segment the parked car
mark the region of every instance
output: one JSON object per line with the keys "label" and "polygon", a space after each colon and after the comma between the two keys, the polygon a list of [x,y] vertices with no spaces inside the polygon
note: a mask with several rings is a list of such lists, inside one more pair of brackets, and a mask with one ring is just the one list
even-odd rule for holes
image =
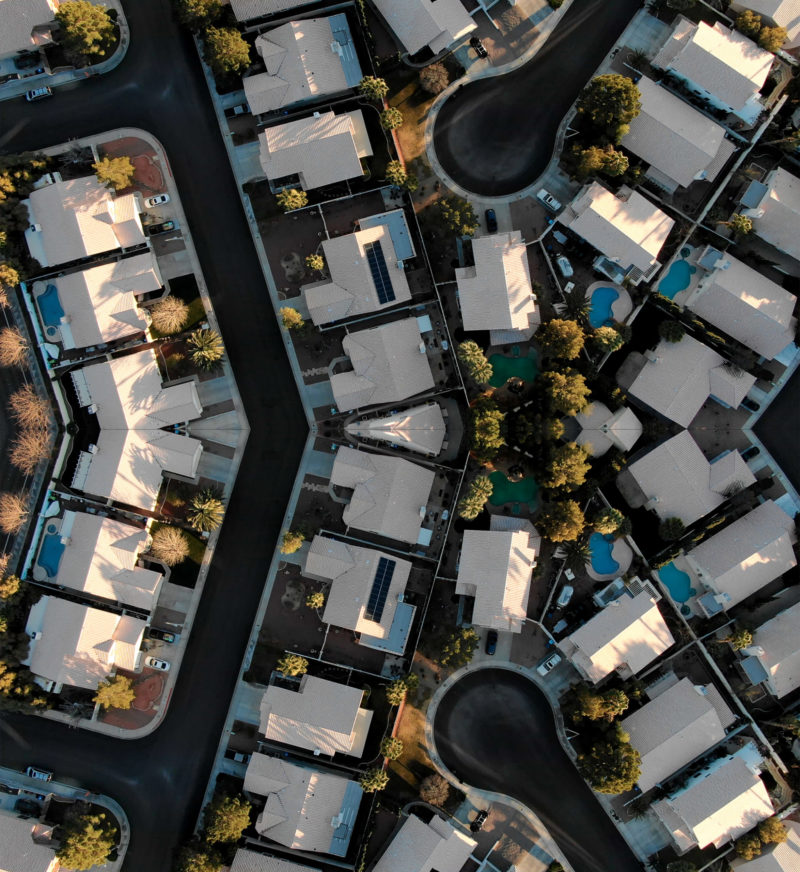
{"label": "parked car", "polygon": [[145,665],[150,668],[160,671],[167,672],[170,668],[170,662],[149,656],[145,659]]}
{"label": "parked car", "polygon": [[548,209],[554,212],[558,212],[561,208],[562,204],[551,194],[544,188],[541,188],[536,195],[537,199]]}
{"label": "parked car", "polygon": [[573,586],[569,585],[565,585],[562,590],[557,600],[557,605],[560,609],[566,607],[570,602],[574,592]]}
{"label": "parked car", "polygon": [[496,630],[491,630],[487,633],[485,645],[485,650],[488,655],[494,655],[496,651],[498,639],[498,634]]}
{"label": "parked car", "polygon": [[31,766],[28,766],[25,771],[26,775],[31,778],[42,781],[47,782],[51,781],[53,776],[52,772]]}
{"label": "parked car", "polygon": [[471,832],[476,833],[480,831],[488,817],[490,811],[486,810],[480,810],[475,818],[470,824],[470,828]]}
{"label": "parked car", "polygon": [[28,102],[32,102],[54,96],[52,90],[46,86],[26,91],[26,99]]}
{"label": "parked car", "polygon": [[147,225],[145,229],[150,236],[168,232],[175,229],[175,221],[170,220],[159,223]]}
{"label": "parked car", "polygon": [[475,36],[470,38],[469,44],[475,51],[479,58],[488,58],[488,52],[479,38]]}
{"label": "parked car", "polygon": [[177,634],[160,629],[151,627],[148,631],[148,637],[162,641],[170,644],[175,643],[178,637]]}
{"label": "parked car", "polygon": [[486,225],[488,233],[495,233],[498,229],[498,225],[495,210],[491,209],[487,209],[485,213]]}
{"label": "parked car", "polygon": [[144,203],[147,208],[153,208],[158,206],[169,202],[170,198],[168,194],[161,194],[145,199]]}
{"label": "parked car", "polygon": [[553,653],[537,665],[536,670],[539,675],[545,676],[557,666],[562,660],[561,655],[557,653]]}
{"label": "parked car", "polygon": [[574,272],[571,264],[569,260],[566,256],[562,255],[556,259],[556,265],[564,278],[571,278]]}

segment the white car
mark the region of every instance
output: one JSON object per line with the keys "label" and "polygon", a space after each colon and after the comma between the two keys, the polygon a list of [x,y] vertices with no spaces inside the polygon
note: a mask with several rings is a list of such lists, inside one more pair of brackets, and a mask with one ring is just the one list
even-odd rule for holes
{"label": "white car", "polygon": [[549,656],[536,667],[537,673],[542,676],[545,676],[557,666],[562,660],[561,655],[557,653],[554,653]]}
{"label": "white car", "polygon": [[51,781],[53,774],[52,772],[31,766],[27,766],[25,773],[30,778],[47,782]]}
{"label": "white car", "polygon": [[562,204],[549,193],[546,189],[542,188],[536,194],[537,199],[550,211],[557,212],[561,209]]}
{"label": "white car", "polygon": [[168,194],[162,194],[145,199],[145,206],[148,208],[153,208],[167,203],[171,200]]}
{"label": "white car", "polygon": [[562,255],[556,259],[556,265],[564,278],[569,278],[573,276],[574,270],[569,260],[566,256]]}
{"label": "white car", "polygon": [[170,668],[170,662],[149,656],[145,659],[145,665],[150,668],[160,671],[167,672]]}

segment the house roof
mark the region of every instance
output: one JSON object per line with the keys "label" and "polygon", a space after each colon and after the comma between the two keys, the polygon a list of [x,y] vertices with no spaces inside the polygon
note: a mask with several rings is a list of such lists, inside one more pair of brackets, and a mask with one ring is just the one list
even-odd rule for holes
{"label": "house roof", "polygon": [[433,402],[381,417],[353,421],[345,425],[346,432],[353,436],[377,440],[400,446],[416,453],[432,456],[438,455],[442,449],[446,433],[446,426],[442,411],[438,403]]}
{"label": "house roof", "polygon": [[238,848],[229,872],[319,872],[318,868],[299,864],[292,861],[260,853],[243,848]]}
{"label": "house roof", "polygon": [[415,54],[427,45],[435,55],[475,29],[476,25],[459,0],[409,0],[399,3],[394,0],[374,0],[374,5],[392,29],[409,54]]}
{"label": "house roof", "polygon": [[260,731],[268,739],[328,755],[339,753],[361,757],[372,712],[362,708],[363,688],[351,687],[305,674],[296,690],[274,685],[267,688],[260,704]]}
{"label": "house roof", "polygon": [[259,136],[261,165],[268,178],[274,180],[297,174],[303,189],[308,190],[363,176],[361,158],[371,156],[372,152],[361,109],[337,115],[330,111],[266,128]]}
{"label": "house roof", "polygon": [[343,411],[360,409],[366,406],[395,402],[432,389],[434,380],[416,317],[410,317],[381,325],[377,327],[350,333],[342,341],[342,346],[353,367],[350,371],[334,373],[329,379],[337,406]]}
{"label": "house roof", "polygon": [[582,430],[576,438],[576,442],[589,450],[591,455],[597,457],[607,452],[610,448],[615,447],[625,452],[629,452],[642,434],[643,428],[641,423],[630,408],[622,407],[612,413],[603,403],[594,401],[582,412],[578,413],[576,419]]}
{"label": "house roof", "polygon": [[533,535],[525,531],[489,531],[465,530],[456,585],[456,594],[474,597],[473,623],[479,626],[520,633],[526,616],[532,573],[536,560]]}
{"label": "house roof", "polygon": [[267,16],[308,5],[315,0],[230,0],[230,5],[238,22]]}
{"label": "house roof", "polygon": [[661,519],[679,517],[687,526],[718,506],[726,499],[725,492],[733,488],[739,490],[755,482],[755,477],[737,451],[731,451],[710,464],[688,431],[682,431],[628,466],[628,471]]}
{"label": "house roof", "polygon": [[795,690],[800,684],[800,602],[786,609],[757,628],[754,634],[754,645],[763,650],[758,657],[768,674],[768,681],[774,695],[780,698]]}
{"label": "house roof", "polygon": [[465,331],[518,329],[523,331],[540,320],[533,294],[526,248],[520,230],[474,238],[472,244],[475,266],[455,269],[463,324]]}
{"label": "house roof", "polygon": [[0,814],[0,872],[55,872],[60,867],[54,852],[55,845],[51,846],[34,842],[34,835],[43,827],[39,822],[20,818],[12,810],[1,809]]}
{"label": "house roof", "polygon": [[756,96],[766,80],[775,57],[743,35],[717,22],[713,27],[703,21],[697,24],[680,17],[667,41],[652,62],[654,67],[671,70],[713,95],[735,112],[741,110],[747,102]]}
{"label": "house roof", "polygon": [[617,196],[596,181],[583,188],[569,206],[559,215],[558,220],[624,269],[633,266],[645,273],[654,264],[675,222],[638,192],[623,188]]}
{"label": "house roof", "polygon": [[688,553],[686,559],[699,575],[701,580],[727,599],[725,608],[729,609],[786,572],[797,564],[793,546],[796,538],[794,521],[770,499],[763,503],[714,535]]}
{"label": "house roof", "polygon": [[646,590],[633,597],[624,595],[610,603],[603,609],[559,644],[576,667],[595,683],[624,664],[635,674],[659,656],[674,644],[674,640],[655,602]]}
{"label": "house roof", "polygon": [[369,453],[343,446],[338,449],[330,479],[331,483],[354,491],[349,503],[344,509],[343,518],[346,525],[393,539],[413,544],[417,542],[435,477],[433,472],[401,458]]}
{"label": "house roof", "polygon": [[[320,99],[355,86],[361,78],[346,17],[338,15],[289,22],[258,36],[255,41],[255,48],[265,62],[266,72],[244,77],[243,82],[246,97],[252,111],[256,114],[272,111],[304,101]],[[344,63],[345,51],[351,56],[347,70]],[[354,64],[353,74],[348,75],[349,70]]]}
{"label": "house roof", "polygon": [[42,42],[33,35],[34,28],[48,23],[54,20],[58,5],[57,0],[0,0],[0,58],[10,56],[19,52],[36,48]]}
{"label": "house roof", "polygon": [[51,184],[32,191],[27,202],[31,226],[39,226],[42,230],[26,230],[25,234],[31,254],[43,265],[56,265],[125,247],[131,247],[146,241],[139,215],[139,204],[134,194],[115,196],[93,176]]}
{"label": "house roof", "polygon": [[410,814],[387,847],[374,868],[374,872],[459,872],[478,843],[461,830],[455,828],[435,814],[427,824],[414,814]]}
{"label": "house roof", "polygon": [[[370,636],[384,639],[388,638],[395,615],[397,606],[405,590],[412,566],[410,562],[374,549],[366,548],[316,535],[306,555],[304,576],[332,581],[326,601],[323,617],[324,622]],[[377,621],[365,615],[381,557],[396,562],[381,617]]]}
{"label": "house roof", "polygon": [[705,688],[695,686],[690,678],[684,678],[622,721],[620,726],[630,737],[631,745],[641,754],[641,774],[637,783],[644,793],[666,779],[723,739],[726,733],[717,710],[709,698]]}
{"label": "house roof", "polygon": [[753,860],[746,861],[741,858],[734,858],[730,866],[738,872],[800,872],[800,824],[786,817],[783,821],[787,831],[787,838],[785,842],[765,846],[760,856]]}
{"label": "house roof", "polygon": [[639,115],[631,121],[629,131],[622,140],[623,147],[641,158],[681,186],[687,187],[696,179],[701,177],[712,182],[736,147],[725,139],[724,129],[675,95],[645,76],[636,82],[640,93],[641,110]]}
{"label": "house roof", "polygon": [[64,347],[70,349],[110,342],[144,331],[148,324],[143,311],[138,305],[137,295],[157,290],[163,286],[155,257],[149,252],[65,275],[55,280],[59,300],[64,311],[63,323],[59,326]]}
{"label": "house roof", "polygon": [[[322,246],[330,279],[302,286],[303,295],[313,322],[317,325],[380,310],[411,299],[411,293],[406,274],[396,254],[389,227],[384,223],[357,232],[324,240]],[[387,269],[392,292],[384,302],[380,299],[375,276],[371,268],[368,253],[377,243],[380,247]]]}
{"label": "house roof", "polygon": [[137,663],[146,623],[132,616],[123,616],[66,600],[44,595],[39,602],[42,616],[41,637],[31,643],[30,658],[30,669],[34,674],[56,682],[95,690],[99,683],[107,678],[114,667],[133,670]]}
{"label": "house roof", "polygon": [[800,178],[781,168],[777,168],[771,172],[767,178],[767,191],[754,214],[753,222],[754,232],[767,242],[796,259],[800,259],[800,240],[796,231],[797,224],[800,219]]}

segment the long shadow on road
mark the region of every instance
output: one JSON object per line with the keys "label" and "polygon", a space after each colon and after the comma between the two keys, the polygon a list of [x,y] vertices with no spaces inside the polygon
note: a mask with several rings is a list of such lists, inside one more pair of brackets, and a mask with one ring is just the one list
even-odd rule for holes
{"label": "long shadow on road", "polygon": [[446,693],[437,710],[433,727],[437,751],[447,768],[465,782],[476,787],[506,794],[518,800],[537,814],[564,853],[576,872],[641,872],[642,867],[561,746],[548,700],[532,681],[516,673],[497,669],[481,669],[468,674]]}
{"label": "long shadow on road", "polygon": [[797,370],[783,387],[780,393],[757,422],[754,431],[789,479],[796,490],[800,491],[800,453],[797,449],[800,426],[800,370]]}

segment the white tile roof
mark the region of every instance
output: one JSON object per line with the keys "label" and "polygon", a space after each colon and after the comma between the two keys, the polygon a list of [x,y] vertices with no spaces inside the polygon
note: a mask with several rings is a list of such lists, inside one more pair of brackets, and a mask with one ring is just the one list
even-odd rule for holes
{"label": "white tile roof", "polygon": [[741,489],[753,483],[755,478],[738,451],[732,451],[710,465],[688,431],[683,431],[658,446],[630,465],[628,469],[660,518],[679,517],[687,526],[719,506],[726,498],[724,491],[737,485]]}
{"label": "white tile roof", "polygon": [[733,144],[726,140],[724,129],[675,95],[645,76],[636,83],[640,91],[641,113],[630,122],[630,132],[622,139],[622,146],[645,161],[681,186],[687,186],[700,177],[712,181],[722,168],[724,161],[717,160],[722,150],[725,160],[735,151]]}
{"label": "white tile roof", "polygon": [[593,401],[585,410],[577,415],[576,419],[582,430],[577,437],[576,442],[589,450],[591,455],[597,457],[607,452],[610,448],[615,447],[625,452],[629,452],[642,434],[643,426],[631,409],[622,407],[612,413],[603,403]]}
{"label": "white tile roof", "polygon": [[415,54],[427,45],[435,55],[475,29],[476,25],[459,0],[385,0],[374,0],[374,5],[390,26],[408,53]]}
{"label": "white tile roof", "polygon": [[99,683],[107,678],[115,666],[128,670],[136,668],[146,623],[130,616],[122,616],[87,606],[45,595],[38,603],[42,613],[41,638],[31,643],[30,669],[34,674],[56,682],[95,690]]}
{"label": "white tile roof", "polygon": [[718,593],[726,595],[725,609],[731,608],[797,564],[793,546],[796,538],[794,521],[770,499],[714,535],[688,553],[686,559],[699,575],[702,581]]}
{"label": "white tile roof", "polygon": [[238,21],[245,21],[255,18],[267,16],[308,5],[315,0],[230,0],[230,5]]}
{"label": "white tile roof", "polygon": [[679,682],[621,721],[621,727],[630,737],[631,745],[641,754],[641,774],[637,783],[644,793],[702,754],[725,737],[725,731],[718,712],[703,688],[698,689],[689,678],[683,678]]}
{"label": "white tile roof", "polygon": [[343,519],[346,525],[403,542],[416,544],[435,477],[433,471],[401,458],[369,453],[342,446],[337,453],[330,479],[331,483],[355,491],[344,510]]}
{"label": "white tile roof", "polygon": [[643,196],[635,191],[628,191],[625,199],[617,196],[596,181],[582,189],[570,205],[559,215],[558,220],[610,259],[618,263],[624,271],[633,266],[646,273],[655,262],[675,222]]}
{"label": "white tile roof", "polygon": [[[404,592],[412,567],[411,563],[380,551],[316,535],[306,555],[304,574],[312,578],[328,580],[332,582],[326,601],[323,617],[324,622],[373,637],[384,639],[388,638],[395,614],[398,601]],[[382,556],[396,563],[380,622],[365,617],[366,609],[379,561]]]}
{"label": "white tile roof", "polygon": [[781,698],[800,686],[800,602],[786,609],[756,629],[754,636],[753,646],[764,650],[758,657],[768,674],[767,683],[771,691],[776,697]]}
{"label": "white tile roof", "polygon": [[274,685],[268,687],[263,696],[260,707],[260,732],[269,740],[291,745],[331,756],[337,753],[361,757],[367,730],[373,713],[361,707],[363,688],[351,687],[305,674],[296,690]]}
{"label": "white tile roof", "polygon": [[[405,271],[399,263],[388,226],[383,223],[357,232],[324,240],[322,246],[330,278],[303,286],[302,291],[313,322],[318,325],[383,309],[411,299],[411,293]],[[368,261],[365,246],[371,243],[380,243],[395,298],[381,304]]]}
{"label": "white tile roof", "polygon": [[741,858],[735,858],[731,863],[731,867],[738,872],[800,872],[800,824],[787,818],[782,821],[787,830],[788,836],[785,842],[765,846],[761,856],[751,861],[746,861]]}
{"label": "white tile roof", "polygon": [[59,866],[54,849],[56,845],[50,846],[34,842],[33,835],[41,826],[37,821],[22,819],[9,809],[0,809],[0,872],[57,872]]}
{"label": "white tile roof", "polygon": [[300,176],[300,183],[304,191],[363,176],[361,158],[371,156],[372,152],[361,109],[337,115],[330,111],[266,128],[259,136],[261,165],[267,177],[273,180],[296,174]]}
{"label": "white tile roof", "polygon": [[353,421],[345,425],[346,432],[353,436],[377,440],[400,446],[419,454],[435,456],[441,452],[446,434],[446,425],[440,406],[435,402],[430,403],[381,417]]}
{"label": "white tile roof", "polygon": [[319,872],[318,868],[299,864],[292,861],[259,853],[243,848],[238,848],[233,863],[230,868],[230,872]]}
{"label": "white tile roof", "polygon": [[337,406],[342,411],[351,411],[374,405],[396,402],[434,388],[434,379],[416,318],[410,317],[368,329],[350,333],[342,340],[342,346],[353,367],[350,371],[334,373],[329,380]]}
{"label": "white tile roof", "polygon": [[134,193],[116,197],[93,176],[54,183],[32,191],[27,202],[31,225],[40,225],[41,231],[27,230],[25,235],[32,253],[44,266],[61,264],[86,257],[146,242],[139,214],[139,205]]}
{"label": "white tile roof", "polygon": [[761,202],[753,220],[754,232],[767,242],[796,259],[800,259],[800,241],[796,229],[800,216],[800,178],[778,167],[770,173],[766,181],[769,189]]}
{"label": "white tile roof", "polygon": [[736,379],[729,378],[724,359],[711,348],[687,334],[677,344],[662,339],[653,353],[654,359],[644,356],[642,368],[628,389],[628,393],[664,416],[684,427],[688,427],[708,398],[712,394],[736,409],[755,383],[755,377],[743,371],[736,373]]}
{"label": "white tile roof", "polygon": [[460,872],[477,843],[460,829],[455,828],[435,814],[427,825],[415,815],[410,813],[374,867],[374,872]]}
{"label": "white tile roof", "polygon": [[65,314],[61,334],[64,347],[68,349],[81,348],[117,340],[145,330],[148,324],[143,311],[138,305],[137,296],[161,288],[162,282],[155,256],[149,251],[143,254],[62,276],[55,280],[58,292],[58,297]]}
{"label": "white tile roof", "polygon": [[525,330],[540,321],[533,294],[526,248],[520,230],[474,238],[472,244],[475,266],[455,269],[463,324],[466,331],[515,329]]}
{"label": "white tile roof", "polygon": [[520,633],[526,616],[532,573],[536,560],[533,536],[523,530],[514,532],[465,530],[456,587],[456,594],[474,597],[473,623],[478,626]]}
{"label": "white tile roof", "polygon": [[656,604],[646,590],[633,597],[624,595],[607,606],[559,644],[577,668],[590,680],[596,683],[616,669],[626,665],[634,675],[672,646],[674,640]]}
{"label": "white tile roof", "polygon": [[57,0],[0,0],[0,58],[10,57],[18,52],[34,49],[43,41],[32,36],[34,28],[50,23],[54,20],[57,9]]}

